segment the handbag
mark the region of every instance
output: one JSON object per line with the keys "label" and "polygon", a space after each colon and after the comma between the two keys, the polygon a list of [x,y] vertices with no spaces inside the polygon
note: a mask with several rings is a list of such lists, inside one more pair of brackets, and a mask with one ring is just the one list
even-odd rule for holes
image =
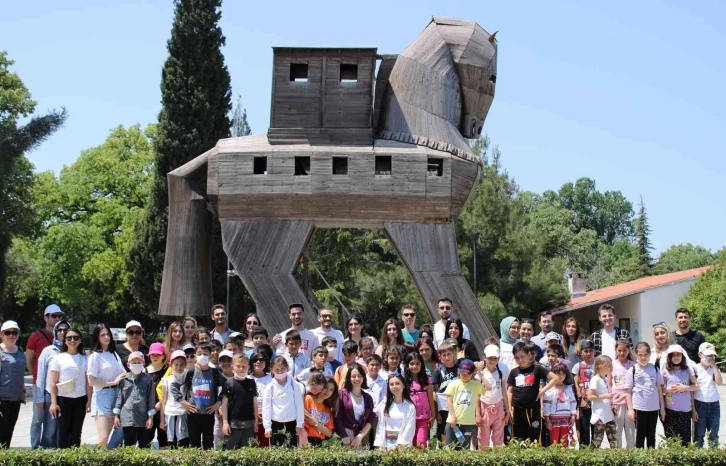
{"label": "handbag", "polygon": [[[76,364],[77,375],[73,378],[62,382],[55,383],[58,390],[58,395],[67,395],[73,393],[75,390],[75,384],[76,380],[80,374],[80,370]],[[72,355],[71,358],[73,360]]]}

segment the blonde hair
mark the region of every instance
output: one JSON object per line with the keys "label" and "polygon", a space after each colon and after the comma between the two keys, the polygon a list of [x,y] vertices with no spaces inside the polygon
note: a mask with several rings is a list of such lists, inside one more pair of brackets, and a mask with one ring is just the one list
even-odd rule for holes
{"label": "blonde hair", "polygon": [[667,348],[675,343],[675,340],[672,333],[669,328],[667,324],[662,322],[653,326],[653,349],[657,351],[661,351],[658,349],[658,345],[655,338],[655,333],[657,329],[664,329],[668,338],[667,345],[664,346]]}
{"label": "blonde hair", "polygon": [[244,352],[242,352],[234,354],[233,359],[233,364],[239,363],[242,362],[249,362],[249,358],[247,356]]}
{"label": "blonde hair", "polygon": [[601,355],[596,357],[593,365],[594,371],[596,375],[600,375],[601,369],[604,367],[608,366],[612,367],[612,357],[605,355]]}

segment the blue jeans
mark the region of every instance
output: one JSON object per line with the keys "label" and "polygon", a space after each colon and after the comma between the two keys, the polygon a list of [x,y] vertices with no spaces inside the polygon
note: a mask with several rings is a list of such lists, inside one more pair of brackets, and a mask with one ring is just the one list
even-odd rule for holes
{"label": "blue jeans", "polygon": [[113,449],[123,445],[124,439],[124,433],[122,427],[114,427],[109,437],[107,445],[108,450]]}
{"label": "blue jeans", "polygon": [[[36,449],[40,446],[44,419],[44,412],[45,404],[43,408],[39,408],[35,402],[32,403],[33,414],[30,426],[30,441],[32,449]],[[30,399],[34,400],[35,391],[40,390],[37,386],[33,385],[31,389]]]}
{"label": "blue jeans", "polygon": [[45,390],[44,397],[44,404],[42,426],[42,434],[40,438],[40,446],[44,448],[57,448],[58,432],[58,419],[51,416],[49,410],[51,403],[51,398],[49,393]]}
{"label": "blue jeans", "polygon": [[704,445],[705,432],[709,430],[709,443],[711,448],[718,448],[720,415],[720,405],[719,401],[711,402],[703,402],[698,400],[694,400],[695,408],[698,415],[698,420],[695,424],[695,436],[694,440],[697,447],[702,448]]}

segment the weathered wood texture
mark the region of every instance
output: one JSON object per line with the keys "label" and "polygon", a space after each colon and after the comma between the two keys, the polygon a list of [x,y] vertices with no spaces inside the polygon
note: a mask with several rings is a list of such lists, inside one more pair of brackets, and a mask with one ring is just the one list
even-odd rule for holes
{"label": "weathered wood texture", "polygon": [[453,300],[456,315],[466,323],[471,333],[472,340],[480,350],[485,339],[497,333],[479,304],[473,292],[462,275],[460,270],[454,224],[406,223],[385,222],[384,226],[388,235],[406,266],[412,274],[416,285],[434,321],[438,319],[437,300],[445,296]]}
{"label": "weathered wood texture", "polygon": [[313,231],[312,221],[283,221],[267,222],[222,220],[222,236],[224,249],[237,272],[257,305],[257,311],[271,335],[289,327],[289,304],[302,303],[305,309],[305,323],[309,329],[317,326],[314,309],[293,274],[303,251],[307,244]]}

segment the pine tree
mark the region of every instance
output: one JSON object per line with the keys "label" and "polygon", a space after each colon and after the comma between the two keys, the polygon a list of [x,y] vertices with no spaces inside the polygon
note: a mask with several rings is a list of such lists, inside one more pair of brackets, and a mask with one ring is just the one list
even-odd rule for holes
{"label": "pine tree", "polygon": [[635,221],[635,237],[639,251],[639,264],[643,271],[643,273],[647,275],[651,266],[653,261],[650,253],[653,248],[650,239],[651,230],[649,224],[645,206],[641,195],[638,215]]}
{"label": "pine tree", "polygon": [[[167,44],[169,55],[163,67],[161,84],[162,108],[159,115],[158,134],[154,141],[156,171],[150,206],[140,228],[140,235],[129,254],[128,265],[133,274],[132,290],[142,309],[150,315],[157,311],[166,243],[168,206],[167,173],[184,164],[213,147],[219,139],[229,137],[231,123],[228,116],[231,110],[231,98],[230,77],[220,48],[225,45],[225,38],[219,25],[222,0],[175,0],[175,15],[170,38]],[[216,285],[221,280],[221,293],[224,294],[224,274],[226,269],[224,255],[220,259],[221,241],[217,235],[213,240],[214,261],[213,266],[213,279]],[[219,294],[215,286],[215,297]]]}
{"label": "pine tree", "polygon": [[252,130],[248,122],[246,108],[243,107],[241,95],[238,95],[237,100],[232,118],[231,137],[237,137],[246,136],[251,134]]}

